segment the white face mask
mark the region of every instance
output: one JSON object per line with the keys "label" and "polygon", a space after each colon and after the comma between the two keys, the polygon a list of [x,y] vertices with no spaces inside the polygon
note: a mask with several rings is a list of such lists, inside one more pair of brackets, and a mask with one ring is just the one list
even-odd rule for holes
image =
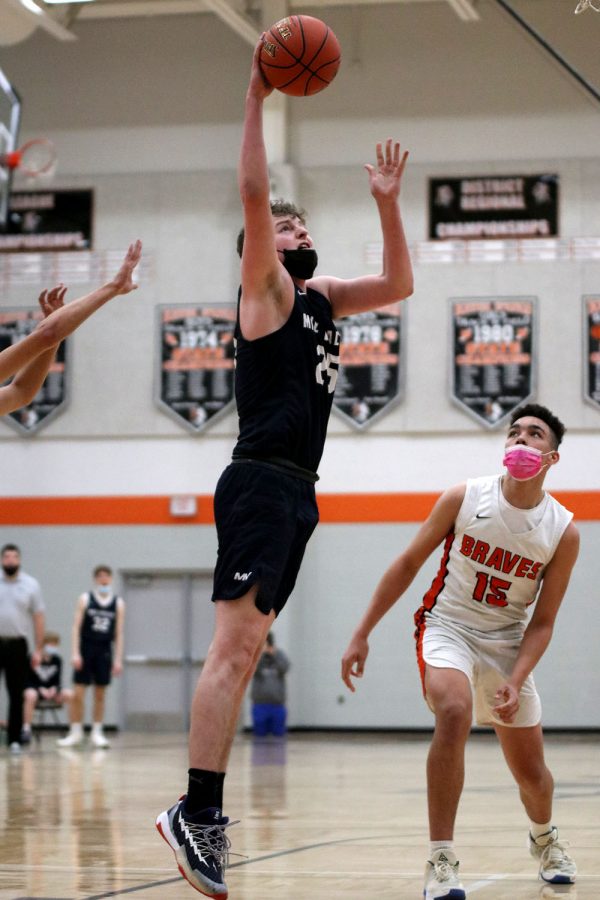
{"label": "white face mask", "polygon": [[45,645],[43,648],[43,653],[48,656],[54,655],[57,651],[57,647],[53,645]]}
{"label": "white face mask", "polygon": [[95,589],[96,593],[97,593],[101,596],[105,597],[111,595],[112,587],[111,583],[106,585],[97,585]]}

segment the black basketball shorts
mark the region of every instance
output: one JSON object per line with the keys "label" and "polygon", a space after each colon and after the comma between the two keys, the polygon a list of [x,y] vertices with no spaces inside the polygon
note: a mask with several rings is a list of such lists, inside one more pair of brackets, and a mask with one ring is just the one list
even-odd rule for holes
{"label": "black basketball shorts", "polygon": [[258,585],[255,603],[258,609],[266,615],[273,609],[277,615],[284,606],[294,587],[307,544],[318,522],[318,512],[313,484],[270,464],[252,461],[230,464],[220,477],[215,493],[214,508],[218,539],[218,554],[214,577],[212,601],[240,598],[252,587]]}
{"label": "black basketball shorts", "polygon": [[82,645],[80,652],[83,664],[81,669],[73,672],[73,680],[75,684],[106,686],[110,684],[112,671],[112,647],[103,643],[96,644],[89,642]]}

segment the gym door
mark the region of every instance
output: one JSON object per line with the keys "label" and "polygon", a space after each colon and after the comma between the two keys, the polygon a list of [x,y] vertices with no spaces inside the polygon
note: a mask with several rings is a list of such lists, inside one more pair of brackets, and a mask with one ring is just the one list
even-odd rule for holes
{"label": "gym door", "polygon": [[125,629],[125,660],[123,682],[121,724],[129,730],[176,732],[188,730],[190,704],[197,679],[208,650],[214,627],[214,606],[210,601],[212,590],[212,575],[208,573],[138,573],[124,573],[123,579],[126,608]]}

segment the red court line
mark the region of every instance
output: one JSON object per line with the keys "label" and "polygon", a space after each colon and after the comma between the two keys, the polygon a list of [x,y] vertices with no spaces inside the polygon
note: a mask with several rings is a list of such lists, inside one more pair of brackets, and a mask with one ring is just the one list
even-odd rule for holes
{"label": "red court line", "polygon": [[[87,525],[209,525],[214,523],[212,495],[197,495],[197,515],[181,518],[170,515],[170,496],[91,496],[69,497],[0,497],[0,525],[20,526]],[[427,516],[439,495],[435,493],[357,493],[353,494],[322,494],[318,496],[321,523],[337,523],[342,524],[420,522]],[[577,521],[600,521],[600,491],[566,491],[553,493],[555,497],[575,514]]]}

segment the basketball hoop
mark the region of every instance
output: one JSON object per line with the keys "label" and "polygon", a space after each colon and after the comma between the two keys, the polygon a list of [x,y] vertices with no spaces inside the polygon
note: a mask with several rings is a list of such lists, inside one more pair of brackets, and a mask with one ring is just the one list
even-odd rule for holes
{"label": "basketball hoop", "polygon": [[55,146],[52,141],[46,138],[37,138],[29,141],[16,150],[0,155],[0,165],[12,171],[18,170],[20,174],[28,178],[33,178],[52,175],[55,171],[57,160],[57,154]]}
{"label": "basketball hoop", "polygon": [[593,0],[579,0],[579,1],[574,11],[574,14],[579,14],[583,12],[588,8],[590,8],[597,12],[600,12],[600,5],[596,5],[600,3],[600,0],[596,0],[596,2]]}

